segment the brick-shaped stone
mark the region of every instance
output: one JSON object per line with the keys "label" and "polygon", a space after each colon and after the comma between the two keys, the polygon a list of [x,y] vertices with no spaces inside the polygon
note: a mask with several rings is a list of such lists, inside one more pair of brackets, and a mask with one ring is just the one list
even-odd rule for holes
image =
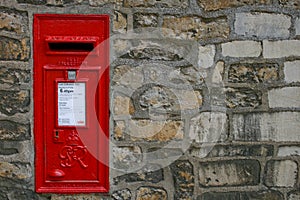
{"label": "brick-shaped stone", "polygon": [[300,156],[300,146],[280,146],[278,149],[278,151],[277,156],[281,157],[292,156]]}
{"label": "brick-shaped stone", "polygon": [[230,160],[232,161],[227,161],[205,162],[201,162],[199,166],[199,182],[201,186],[208,187],[233,186],[250,185],[255,185],[259,184],[260,174],[260,165],[258,161],[254,160]]}
{"label": "brick-shaped stone", "polygon": [[248,37],[269,38],[288,38],[290,34],[289,30],[291,26],[291,17],[286,15],[280,14],[257,13],[237,13],[235,17],[234,30],[236,34]]}
{"label": "brick-shaped stone", "polygon": [[205,157],[209,158],[218,157],[224,158],[222,157],[234,157],[239,156],[248,157],[252,156],[253,158],[254,156],[261,157],[272,156],[274,151],[273,147],[270,145],[235,145],[231,144],[233,145],[223,145],[207,146],[203,146],[200,148],[194,148],[190,150],[191,154],[192,155],[196,157]]}
{"label": "brick-shaped stone", "polygon": [[279,68],[278,64],[266,63],[240,63],[238,64],[234,64],[229,67],[228,74],[228,80],[229,82],[238,83],[271,83],[278,80],[279,78]]}
{"label": "brick-shaped stone", "polygon": [[136,193],[136,200],[148,200],[153,199],[166,200],[168,199],[168,195],[166,191],[162,188],[152,187],[139,187]]}
{"label": "brick-shaped stone", "polygon": [[215,46],[213,45],[209,45],[205,46],[200,46],[199,48],[198,65],[201,68],[207,68],[212,67],[214,63],[214,59],[216,52]]}
{"label": "brick-shaped stone", "polygon": [[112,194],[112,198],[115,200],[131,200],[131,198],[132,194],[130,190],[126,188],[127,189],[118,190],[113,192]]}
{"label": "brick-shaped stone", "polygon": [[29,109],[30,101],[30,96],[29,91],[23,90],[19,91],[0,91],[0,112],[5,114],[8,115],[13,115],[19,112],[22,113],[28,112],[30,108]]}
{"label": "brick-shaped stone", "polygon": [[19,69],[9,68],[0,64],[0,84],[8,86],[8,87],[19,86],[23,84],[29,84],[31,79],[31,74],[30,70]]}
{"label": "brick-shaped stone", "polygon": [[30,139],[30,126],[27,124],[22,124],[10,121],[2,120],[0,122],[0,140],[26,140]]}
{"label": "brick-shaped stone", "polygon": [[182,17],[172,16],[165,16],[163,19],[163,26],[162,24],[164,34],[169,37],[173,38],[184,39],[190,39],[198,41],[199,40],[220,39],[228,38],[230,28],[227,19],[222,17],[220,18],[210,19],[209,21],[203,18],[196,16],[186,16]]}
{"label": "brick-shaped stone", "polygon": [[135,166],[136,167],[138,168],[138,164],[141,162],[142,158],[142,151],[140,147],[138,146],[124,146],[120,147],[114,147],[112,151],[113,159],[113,165],[116,169],[123,170],[133,170]]}
{"label": "brick-shaped stone", "polygon": [[263,40],[263,54],[264,58],[280,58],[296,56],[299,57],[300,55],[300,47],[299,49],[300,44],[300,40],[289,40],[273,41],[269,41],[265,40],[264,42]]}
{"label": "brick-shaped stone", "polygon": [[259,200],[280,200],[284,199],[283,195],[280,192],[276,191],[268,191],[240,192],[236,191],[238,192],[214,192],[204,193],[203,195],[199,196],[197,200],[248,200],[252,199]]}
{"label": "brick-shaped stone", "polygon": [[270,0],[242,0],[244,1],[236,0],[220,0],[216,1],[206,0],[198,0],[198,3],[204,10],[209,11],[216,11],[214,10],[224,9],[228,8],[245,6],[252,5],[265,5],[270,4],[273,2]]}
{"label": "brick-shaped stone", "polygon": [[289,8],[300,9],[300,4],[299,0],[279,0],[279,5],[285,7]]}
{"label": "brick-shaped stone", "polygon": [[184,8],[188,7],[189,3],[189,1],[187,0],[125,0],[124,2],[124,6],[127,7],[151,7],[160,6],[158,5],[165,7],[171,7]]}
{"label": "brick-shaped stone", "polygon": [[140,28],[153,27],[157,27],[158,25],[158,15],[156,14],[137,13],[136,12],[133,16],[134,21],[133,24],[134,28]]}
{"label": "brick-shaped stone", "polygon": [[227,116],[225,113],[217,112],[203,112],[191,119],[189,136],[191,140],[193,140],[198,143],[208,143],[222,141],[226,140],[227,136]]}
{"label": "brick-shaped stone", "polygon": [[1,8],[0,9],[0,31],[7,31],[12,33],[13,34],[21,35],[28,32],[28,17],[26,12],[22,12],[14,10],[8,10]]}
{"label": "brick-shaped stone", "polygon": [[285,62],[284,65],[284,71],[285,81],[288,83],[296,82],[300,82],[300,60],[296,60],[298,61]]}
{"label": "brick-shaped stone", "polygon": [[300,198],[300,191],[293,191],[294,192],[290,192],[288,195],[288,200],[299,200]]}
{"label": "brick-shaped stone", "polygon": [[255,108],[259,107],[262,103],[262,95],[261,91],[254,90],[247,88],[226,88],[226,104],[228,108],[244,108],[248,107],[251,108]]}
{"label": "brick-shaped stone", "polygon": [[233,115],[232,128],[233,139],[240,141],[273,141],[278,142],[291,141],[295,142],[300,141],[300,134],[299,136],[300,125],[299,121],[300,117],[300,112],[276,112],[274,113],[259,113],[241,114],[237,114]]}
{"label": "brick-shaped stone", "polygon": [[41,5],[46,4],[47,0],[17,0],[18,3],[24,3],[28,4]]}
{"label": "brick-shaped stone", "polygon": [[300,35],[300,17],[298,17],[295,22],[295,25],[296,35]]}
{"label": "brick-shaped stone", "polygon": [[281,88],[273,89],[268,92],[268,96],[269,104],[270,108],[295,108],[300,107],[300,100],[299,102],[300,96],[300,87],[284,87],[286,88]]}
{"label": "brick-shaped stone", "polygon": [[27,60],[29,59],[30,47],[29,40],[25,39],[19,40],[14,39],[0,36],[0,60],[20,60],[22,61]]}
{"label": "brick-shaped stone", "polygon": [[[113,3],[118,5],[118,6],[122,5],[122,0],[89,0],[89,5],[92,6],[102,6],[106,4],[113,4]],[[68,0],[69,1],[74,1],[72,0]],[[81,1],[83,0],[78,0]],[[63,0],[65,1],[67,1],[65,0]]]}
{"label": "brick-shaped stone", "polygon": [[115,116],[127,116],[131,115],[134,111],[134,108],[131,99],[128,97],[119,95],[115,95],[114,98],[113,102],[114,108],[113,106]]}
{"label": "brick-shaped stone", "polygon": [[164,142],[171,141],[182,140],[184,136],[184,125],[182,121],[175,121],[169,120],[165,121],[143,120],[130,120],[129,122],[128,129],[128,133],[133,141],[138,141],[159,142]]}
{"label": "brick-shaped stone", "polygon": [[178,160],[176,161],[170,165],[171,170],[174,181],[175,192],[174,196],[179,199],[191,199],[193,198],[194,186],[194,178],[193,165],[187,160]]}
{"label": "brick-shaped stone", "polygon": [[122,13],[118,11],[115,11],[114,14],[113,27],[113,31],[115,32],[122,33],[126,33],[127,29],[127,15]]}
{"label": "brick-shaped stone", "polygon": [[30,165],[29,164],[17,163],[0,162],[0,177],[6,179],[11,179],[23,181],[29,181],[29,180],[32,176],[32,169]]}
{"label": "brick-shaped stone", "polygon": [[291,160],[287,160],[277,161],[272,160],[268,162],[267,163],[265,171],[265,183],[267,186],[280,187],[294,187],[297,181],[298,166],[296,162]]}
{"label": "brick-shaped stone", "polygon": [[232,42],[224,43],[221,45],[222,49],[222,55],[226,57],[257,57],[261,55],[262,49],[260,42],[252,41],[234,41]]}

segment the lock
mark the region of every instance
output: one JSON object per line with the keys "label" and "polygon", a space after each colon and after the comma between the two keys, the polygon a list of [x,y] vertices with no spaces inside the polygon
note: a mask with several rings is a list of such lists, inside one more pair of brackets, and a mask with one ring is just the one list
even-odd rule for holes
{"label": "lock", "polygon": [[33,51],[34,61],[34,117],[35,159],[36,191],[40,193],[70,193],[109,192],[109,165],[109,151],[109,67],[109,17],[105,15],[75,15],[53,14],[34,14],[34,47]]}

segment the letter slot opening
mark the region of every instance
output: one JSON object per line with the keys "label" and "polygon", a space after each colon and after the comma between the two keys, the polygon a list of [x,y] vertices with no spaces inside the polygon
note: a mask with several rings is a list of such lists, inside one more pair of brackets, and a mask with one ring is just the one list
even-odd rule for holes
{"label": "letter slot opening", "polygon": [[49,49],[50,51],[59,52],[91,52],[94,48],[94,43],[90,43],[74,42],[50,42],[48,43]]}

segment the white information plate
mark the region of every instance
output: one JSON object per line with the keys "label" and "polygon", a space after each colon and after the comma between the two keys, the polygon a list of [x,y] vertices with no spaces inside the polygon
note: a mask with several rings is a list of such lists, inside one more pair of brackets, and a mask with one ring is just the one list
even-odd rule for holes
{"label": "white information plate", "polygon": [[58,125],[61,126],[86,126],[86,88],[85,83],[81,83],[59,82],[58,85],[58,101],[57,99],[58,105]]}

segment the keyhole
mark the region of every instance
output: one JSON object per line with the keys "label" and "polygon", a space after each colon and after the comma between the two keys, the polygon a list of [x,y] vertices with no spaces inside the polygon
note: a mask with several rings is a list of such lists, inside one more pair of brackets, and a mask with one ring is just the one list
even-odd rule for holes
{"label": "keyhole", "polygon": [[59,132],[57,130],[55,133],[55,137],[58,138],[59,138]]}

